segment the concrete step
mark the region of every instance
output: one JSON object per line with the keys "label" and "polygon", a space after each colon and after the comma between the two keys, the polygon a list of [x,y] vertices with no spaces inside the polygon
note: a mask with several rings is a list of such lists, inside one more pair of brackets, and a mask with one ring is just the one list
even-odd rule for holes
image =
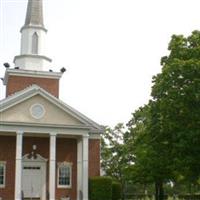
{"label": "concrete step", "polygon": [[40,198],[25,198],[22,200],[40,200]]}

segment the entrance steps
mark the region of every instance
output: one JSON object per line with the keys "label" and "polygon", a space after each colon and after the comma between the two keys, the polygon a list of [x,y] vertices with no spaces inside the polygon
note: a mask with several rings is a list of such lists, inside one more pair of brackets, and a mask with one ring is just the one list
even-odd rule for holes
{"label": "entrance steps", "polygon": [[40,200],[40,198],[25,198],[22,200]]}

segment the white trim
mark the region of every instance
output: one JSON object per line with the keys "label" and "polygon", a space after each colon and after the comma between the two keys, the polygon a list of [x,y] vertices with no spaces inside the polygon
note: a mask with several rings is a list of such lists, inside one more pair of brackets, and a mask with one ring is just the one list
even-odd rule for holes
{"label": "white trim", "polygon": [[89,129],[88,127],[84,127],[64,126],[61,125],[61,126],[53,124],[47,124],[47,125],[36,123],[35,124],[29,123],[13,123],[1,122],[1,128],[0,133],[3,132],[1,133],[5,134],[5,132],[16,132],[16,130],[22,129],[27,133],[34,133],[40,135],[49,134],[49,132],[57,132],[57,133],[62,135],[77,136],[81,136],[87,134],[88,134]]}
{"label": "white trim", "polygon": [[32,54],[21,54],[23,55],[15,56],[13,62],[15,63],[16,60],[20,58],[31,58],[29,57],[33,58],[37,58],[44,59],[50,62],[52,62],[52,59],[51,59],[47,57],[42,55]]}
{"label": "white trim", "polygon": [[82,139],[83,144],[82,145],[82,186],[83,198],[84,200],[88,200],[88,185],[89,169],[89,162],[88,164],[89,158],[89,135],[85,135],[87,136],[83,136]]}
{"label": "white trim", "polygon": [[[72,166],[73,164],[69,162],[64,161],[64,162],[57,163],[57,188],[68,188],[66,189],[72,188]],[[70,173],[70,185],[60,185],[59,182],[59,171],[60,167],[69,167]]]}
{"label": "white trim", "polygon": [[0,166],[4,167],[3,168],[3,184],[0,184],[0,187],[1,189],[6,187],[6,161],[0,161]]}
{"label": "white trim", "polygon": [[83,157],[82,150],[83,149],[82,144],[83,146],[82,138],[78,138],[80,139],[77,139],[77,200],[81,199],[83,191],[82,188],[83,190],[82,185],[82,176],[83,178],[82,173]]}
{"label": "white trim", "polygon": [[46,162],[49,160],[47,159],[46,159],[39,154],[36,154],[36,158],[34,159],[29,157],[29,154],[25,154],[22,159],[24,163],[25,162],[34,162],[32,161],[37,162]]}
{"label": "white trim", "polygon": [[37,29],[41,29],[45,31],[45,32],[49,31],[44,27],[42,26],[32,25],[26,25],[22,27],[20,31],[21,32],[25,29],[33,29],[31,28]]}
{"label": "white trim", "polygon": [[32,77],[41,78],[45,78],[60,79],[61,78],[63,73],[59,72],[55,72],[41,71],[28,70],[20,69],[7,69],[5,73],[4,80],[4,85],[6,85],[8,80],[8,76],[17,76]]}
{"label": "white trim", "polygon": [[15,198],[16,200],[21,199],[22,193],[21,195],[22,177],[22,159],[23,143],[23,131],[17,131],[16,136],[16,157],[15,164],[16,162],[15,167]]}
{"label": "white trim", "polygon": [[50,140],[49,145],[50,145],[49,149],[50,148],[49,152],[50,152],[49,169],[49,198],[50,200],[54,200],[55,199],[56,181],[56,133],[54,132],[52,133],[50,133]]}
{"label": "white trim", "polygon": [[89,139],[93,140],[91,139],[97,140],[95,139],[100,140],[101,139],[101,135],[99,134],[94,134],[96,133],[92,134],[94,133],[90,134],[92,133],[89,134]]}

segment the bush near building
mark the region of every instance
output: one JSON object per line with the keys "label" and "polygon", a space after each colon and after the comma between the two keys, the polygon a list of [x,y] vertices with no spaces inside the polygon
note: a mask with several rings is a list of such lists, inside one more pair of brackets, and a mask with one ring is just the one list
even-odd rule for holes
{"label": "bush near building", "polygon": [[108,200],[112,200],[112,179],[109,177],[91,177],[89,180],[89,199],[92,200],[102,200],[104,199]]}
{"label": "bush near building", "polygon": [[112,181],[112,178],[108,177],[91,177],[89,180],[89,199],[92,200],[120,200],[121,198],[122,193],[122,189],[121,184],[115,181]]}
{"label": "bush near building", "polygon": [[113,181],[112,184],[112,200],[121,200],[122,196],[122,186],[119,182]]}

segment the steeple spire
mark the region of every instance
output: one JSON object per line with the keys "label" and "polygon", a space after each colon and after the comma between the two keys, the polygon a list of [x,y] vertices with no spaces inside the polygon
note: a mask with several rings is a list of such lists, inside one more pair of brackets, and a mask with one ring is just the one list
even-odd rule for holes
{"label": "steeple spire", "polygon": [[45,42],[47,30],[45,29],[43,21],[43,1],[41,0],[28,0],[27,10],[25,22],[24,26],[21,29],[21,53],[19,56],[15,56],[14,60],[15,66],[20,68],[21,69],[30,70],[41,71],[46,70],[49,68],[51,61],[52,60],[45,55],[46,51]]}
{"label": "steeple spire", "polygon": [[29,0],[28,3],[26,17],[25,22],[25,26],[24,24],[25,28],[27,26],[39,26],[43,27],[44,26],[43,21],[43,5],[42,0]]}

